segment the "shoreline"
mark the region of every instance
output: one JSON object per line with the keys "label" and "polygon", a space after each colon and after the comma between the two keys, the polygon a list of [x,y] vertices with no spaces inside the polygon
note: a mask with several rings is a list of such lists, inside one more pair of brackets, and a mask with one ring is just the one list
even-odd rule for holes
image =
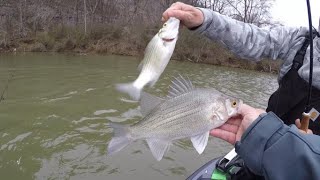
{"label": "shoreline", "polygon": [[[115,55],[121,55],[139,57],[143,57],[145,48],[156,32],[158,28],[132,31],[122,30],[116,28],[110,29],[105,29],[98,31],[94,31],[89,34],[85,35],[81,33],[77,34],[75,29],[68,29],[63,27],[53,32],[42,32],[35,35],[16,39],[10,41],[5,44],[0,44],[0,53],[29,52],[67,53],[84,54]],[[181,30],[174,52],[171,58],[177,61],[187,61],[195,63],[209,64],[213,65],[230,67],[257,71],[270,73],[274,74],[278,73],[281,61],[277,60],[270,60],[266,59],[256,62],[239,58],[235,56],[228,50],[217,43],[195,34],[187,30]]]}

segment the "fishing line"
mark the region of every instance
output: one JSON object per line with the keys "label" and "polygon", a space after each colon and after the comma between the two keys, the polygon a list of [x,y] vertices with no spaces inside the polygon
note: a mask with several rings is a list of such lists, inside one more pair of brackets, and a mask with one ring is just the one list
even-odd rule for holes
{"label": "fishing line", "polygon": [[10,74],[10,77],[9,77],[5,86],[3,90],[1,91],[0,102],[1,104],[1,100],[2,102],[5,98],[4,97],[6,92],[8,92],[9,85],[10,83],[13,79],[15,75],[15,72],[16,68],[15,70],[16,64],[14,60],[13,62],[9,67],[13,70],[9,70]]}
{"label": "fishing line", "polygon": [[311,110],[310,103],[311,98],[312,94],[312,87],[313,69],[313,33],[312,29],[313,29],[312,23],[312,19],[311,14],[310,4],[309,0],[306,0],[307,4],[308,17],[309,27],[310,46],[310,64],[309,81],[309,89],[308,93],[307,102],[305,109],[306,114],[307,113]]}
{"label": "fishing line", "polygon": [[[313,27],[313,32],[317,35],[315,36],[320,37],[320,34],[314,26],[311,27]],[[318,22],[320,23],[320,21]],[[320,24],[318,25],[320,26]]]}
{"label": "fishing line", "polygon": [[12,72],[7,82],[5,87],[2,92],[0,98],[0,104],[2,100],[4,100],[5,91],[6,92],[7,92],[9,85],[9,84],[13,78],[14,76],[14,75]]}

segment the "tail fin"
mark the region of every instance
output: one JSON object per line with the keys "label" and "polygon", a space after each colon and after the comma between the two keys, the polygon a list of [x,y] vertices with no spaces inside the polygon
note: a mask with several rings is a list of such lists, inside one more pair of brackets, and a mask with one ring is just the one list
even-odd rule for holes
{"label": "tail fin", "polygon": [[135,100],[139,100],[140,98],[141,91],[142,89],[135,86],[134,85],[133,83],[126,83],[124,84],[118,84],[116,85],[116,89],[121,92],[129,94],[132,99]]}
{"label": "tail fin", "polygon": [[126,126],[114,123],[110,123],[110,125],[114,130],[114,136],[109,143],[108,148],[108,155],[114,154],[115,153],[119,151],[128,145],[129,145],[132,140],[132,139],[130,136],[128,129],[128,127]]}

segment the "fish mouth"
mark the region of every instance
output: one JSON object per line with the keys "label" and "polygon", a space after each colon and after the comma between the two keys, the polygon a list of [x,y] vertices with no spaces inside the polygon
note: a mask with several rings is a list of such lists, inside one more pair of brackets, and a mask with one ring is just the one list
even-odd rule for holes
{"label": "fish mouth", "polygon": [[176,38],[169,38],[171,39],[167,38],[162,38],[163,41],[167,42],[171,42]]}

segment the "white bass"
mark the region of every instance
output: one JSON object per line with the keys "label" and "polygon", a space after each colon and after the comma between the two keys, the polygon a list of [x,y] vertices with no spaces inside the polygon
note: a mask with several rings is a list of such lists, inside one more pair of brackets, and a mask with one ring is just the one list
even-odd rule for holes
{"label": "white bass", "polygon": [[153,155],[157,160],[161,160],[165,152],[173,140],[185,138],[191,138],[193,145],[199,154],[203,152],[207,144],[210,130],[220,126],[226,122],[231,117],[237,115],[238,107],[242,104],[241,100],[225,95],[218,91],[212,88],[194,88],[191,82],[180,76],[173,81],[168,94],[167,98],[160,98],[144,92],[142,93],[141,104],[141,113],[145,116],[142,120],[135,124],[130,126],[125,126],[113,123],[110,124],[114,129],[114,136],[109,143],[108,148],[108,154],[110,155],[119,151],[133,141],[140,139],[145,139]]}
{"label": "white bass", "polygon": [[149,86],[153,86],[159,78],[163,72],[167,65],[173,53],[177,39],[178,39],[178,34],[180,21],[172,16],[168,21],[164,23],[162,28],[160,30],[152,39],[148,44],[145,50],[144,57],[142,61],[139,66],[140,73],[138,77],[135,81],[131,83],[121,84],[116,84],[116,89],[122,92],[129,94],[132,99],[136,100],[140,99],[141,92],[145,85],[149,84]]}

